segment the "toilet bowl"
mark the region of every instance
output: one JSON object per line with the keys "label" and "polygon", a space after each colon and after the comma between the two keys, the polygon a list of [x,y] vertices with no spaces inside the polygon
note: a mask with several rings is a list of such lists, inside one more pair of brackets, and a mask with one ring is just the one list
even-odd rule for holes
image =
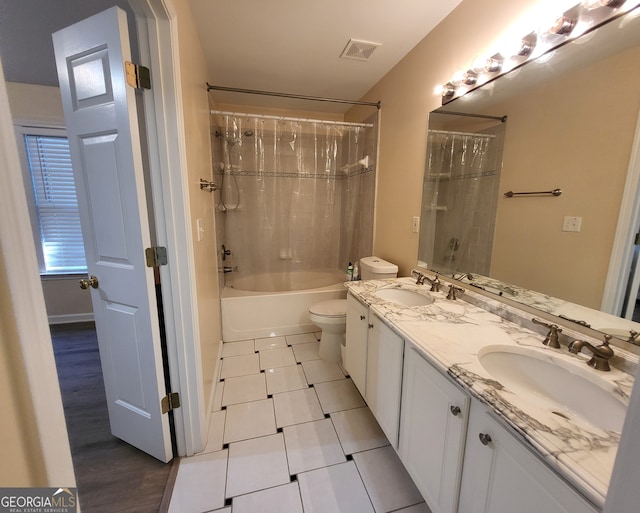
{"label": "toilet bowl", "polygon": [[319,357],[324,360],[337,362],[341,360],[341,348],[344,342],[346,327],[346,299],[335,299],[316,303],[309,308],[309,317],[312,322],[322,330],[321,338],[319,348]]}

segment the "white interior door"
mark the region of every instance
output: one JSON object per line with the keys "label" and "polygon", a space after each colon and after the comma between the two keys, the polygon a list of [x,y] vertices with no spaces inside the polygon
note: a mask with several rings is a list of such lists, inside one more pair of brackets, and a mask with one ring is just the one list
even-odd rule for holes
{"label": "white interior door", "polygon": [[125,11],[114,7],[55,33],[53,37],[56,60],[75,177],[89,275],[98,278],[98,288],[90,288],[93,305],[112,434],[166,463],[173,457],[168,416],[162,413],[161,399],[165,394],[165,388],[153,270],[146,267],[144,252],[150,241],[141,152],[134,89],[126,85],[124,61],[131,59]]}

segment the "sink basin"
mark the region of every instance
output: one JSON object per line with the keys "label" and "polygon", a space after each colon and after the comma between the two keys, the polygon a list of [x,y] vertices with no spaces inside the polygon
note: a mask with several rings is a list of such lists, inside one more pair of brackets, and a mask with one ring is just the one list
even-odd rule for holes
{"label": "sink basin", "polygon": [[548,352],[515,346],[492,345],[482,348],[478,355],[481,364],[492,377],[517,395],[532,401],[556,415],[567,418],[580,417],[598,428],[608,431],[621,432],[627,408],[624,402],[614,395],[614,385],[601,377],[582,361],[574,363],[558,357]]}
{"label": "sink basin", "polygon": [[406,306],[420,306],[432,304],[435,300],[430,297],[408,289],[396,288],[385,288],[374,291],[374,295],[383,300]]}

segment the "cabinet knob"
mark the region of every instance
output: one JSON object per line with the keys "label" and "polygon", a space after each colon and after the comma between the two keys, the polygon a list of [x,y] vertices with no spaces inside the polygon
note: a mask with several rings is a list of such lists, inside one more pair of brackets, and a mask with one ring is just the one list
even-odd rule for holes
{"label": "cabinet knob", "polygon": [[450,408],[452,415],[457,416],[461,413],[461,410],[459,406],[457,406],[451,405]]}
{"label": "cabinet knob", "polygon": [[364,315],[360,315],[360,320],[365,320],[365,316]]}
{"label": "cabinet knob", "polygon": [[368,326],[369,329],[373,329],[374,327],[375,326],[371,323],[369,323]]}
{"label": "cabinet knob", "polygon": [[479,433],[479,438],[482,444],[486,446],[487,445],[492,441],[491,435],[483,433]]}

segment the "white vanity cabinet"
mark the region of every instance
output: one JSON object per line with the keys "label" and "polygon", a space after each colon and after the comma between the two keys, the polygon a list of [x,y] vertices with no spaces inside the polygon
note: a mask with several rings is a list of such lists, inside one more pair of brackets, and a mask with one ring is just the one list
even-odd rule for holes
{"label": "white vanity cabinet", "polygon": [[346,337],[345,360],[343,363],[353,382],[364,398],[366,391],[367,344],[369,328],[369,309],[349,293],[347,296],[347,311]]}
{"label": "white vanity cabinet", "polygon": [[486,407],[474,399],[471,408],[466,445],[458,513],[594,513],[598,511],[550,469],[499,422],[490,416]]}
{"label": "white vanity cabinet", "polygon": [[462,469],[467,422],[470,402],[469,396],[435,369],[409,342],[405,350],[399,448],[399,456],[433,513],[448,513],[456,511]]}
{"label": "white vanity cabinet", "polygon": [[347,322],[345,360],[344,365],[352,380],[362,395],[392,445],[397,449],[402,379],[404,340],[394,332],[375,314],[351,295],[347,295]]}
{"label": "white vanity cabinet", "polygon": [[404,340],[394,332],[373,312],[369,312],[369,330],[367,344],[367,358],[365,399],[370,409],[393,447],[397,449],[400,412],[403,365]]}

